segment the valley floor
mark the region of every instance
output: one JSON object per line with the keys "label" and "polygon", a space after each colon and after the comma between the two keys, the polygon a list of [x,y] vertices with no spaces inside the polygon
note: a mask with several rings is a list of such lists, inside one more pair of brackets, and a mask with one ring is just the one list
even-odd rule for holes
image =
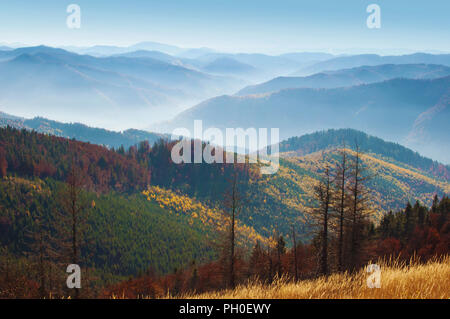
{"label": "valley floor", "polygon": [[365,268],[353,275],[343,274],[334,274],[328,277],[294,283],[280,279],[269,285],[265,285],[254,281],[233,290],[206,293],[198,295],[185,295],[180,298],[197,299],[450,299],[450,256],[431,261],[426,264],[419,264],[415,263],[409,266],[397,262],[389,263],[384,262],[379,264],[381,268],[381,288],[368,288],[367,281],[370,275]]}

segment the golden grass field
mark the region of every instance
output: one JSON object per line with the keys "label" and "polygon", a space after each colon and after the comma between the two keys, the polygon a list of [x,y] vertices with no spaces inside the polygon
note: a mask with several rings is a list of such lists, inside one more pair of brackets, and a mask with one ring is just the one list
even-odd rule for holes
{"label": "golden grass field", "polygon": [[381,288],[367,288],[367,278],[371,275],[364,269],[353,275],[343,274],[334,274],[329,277],[303,281],[295,283],[280,279],[269,285],[265,285],[256,281],[237,287],[233,290],[227,290],[196,295],[185,295],[180,298],[197,299],[325,299],[448,299],[450,295],[450,256],[439,258],[424,264],[413,262],[408,266],[404,263],[385,261],[378,263],[381,268]]}

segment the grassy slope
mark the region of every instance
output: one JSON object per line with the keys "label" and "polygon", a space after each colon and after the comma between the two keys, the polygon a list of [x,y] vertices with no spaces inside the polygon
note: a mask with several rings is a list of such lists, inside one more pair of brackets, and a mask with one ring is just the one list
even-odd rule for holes
{"label": "grassy slope", "polygon": [[426,264],[413,264],[409,266],[397,263],[379,262],[381,269],[380,288],[367,288],[367,280],[370,274],[364,268],[354,275],[342,274],[334,274],[326,279],[322,278],[294,283],[281,279],[270,285],[265,285],[257,281],[250,282],[246,285],[240,286],[233,290],[228,290],[197,295],[186,295],[181,298],[209,299],[325,299],[450,299],[450,259],[448,256],[438,260],[431,261]]}

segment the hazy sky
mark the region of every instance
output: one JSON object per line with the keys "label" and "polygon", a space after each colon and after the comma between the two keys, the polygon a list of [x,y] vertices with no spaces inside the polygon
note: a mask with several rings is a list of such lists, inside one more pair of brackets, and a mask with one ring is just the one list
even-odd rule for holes
{"label": "hazy sky", "polygon": [[[223,1],[213,0],[121,0],[0,0],[0,43],[44,44],[56,46],[67,45],[85,46],[99,44],[107,44],[124,46],[143,41],[153,41],[177,45],[183,47],[207,47],[224,51],[230,51],[278,53],[303,50],[338,51],[352,48],[383,51],[402,49],[421,51],[450,51],[450,0],[370,0],[312,0],[308,1],[296,0],[227,0]],[[81,7],[81,29],[68,29],[66,25],[66,7],[73,2]],[[381,7],[381,29],[370,29],[366,27],[367,6],[374,3]]]}

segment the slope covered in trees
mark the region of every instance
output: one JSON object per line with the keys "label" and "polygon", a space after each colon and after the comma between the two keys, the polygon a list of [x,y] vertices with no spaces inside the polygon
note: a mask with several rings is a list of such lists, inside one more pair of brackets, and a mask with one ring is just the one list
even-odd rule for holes
{"label": "slope covered in trees", "polygon": [[[211,207],[221,206],[233,172],[237,171],[245,198],[246,204],[240,218],[245,225],[252,225],[256,232],[266,237],[271,236],[276,229],[288,235],[292,219],[305,220],[305,211],[313,197],[312,191],[319,179],[318,173],[323,169],[322,152],[316,152],[301,157],[292,152],[282,153],[281,167],[277,174],[269,176],[260,176],[256,166],[240,164],[174,164],[171,160],[171,149],[175,142],[160,141],[151,147],[145,142],[128,150],[120,147],[115,153],[103,147],[39,134],[31,132],[8,129],[1,129],[0,133],[3,137],[0,148],[2,174],[10,173],[28,177],[36,176],[41,178],[50,177],[62,181],[67,179],[72,158],[85,178],[85,184],[89,189],[99,192],[107,192],[111,190],[122,192],[142,191],[150,184],[181,193],[206,203]],[[306,141],[298,144],[287,142],[282,143],[280,150],[297,149],[299,144],[306,153],[318,150],[327,150],[326,160],[332,166],[336,165],[338,149],[330,148],[334,141],[341,143],[340,134],[345,137],[348,132],[349,148],[357,137],[362,152],[368,152],[362,156],[363,163],[375,177],[368,186],[374,194],[373,205],[379,217],[390,210],[397,210],[408,201],[420,200],[428,204],[435,192],[440,196],[449,193],[450,187],[445,178],[434,177],[438,173],[419,169],[403,162],[403,158],[416,166],[439,165],[395,144],[390,144],[357,132],[345,130],[329,138],[325,133],[318,133],[317,137],[307,135]],[[13,145],[17,145],[21,151],[16,153]],[[71,148],[77,150],[71,153]]]}
{"label": "slope covered in trees", "polygon": [[375,156],[403,167],[406,165],[413,168],[419,169],[424,173],[430,174],[436,178],[446,181],[450,181],[450,166],[442,164],[422,156],[418,153],[396,143],[388,142],[360,131],[349,129],[331,129],[326,131],[321,131],[296,137],[292,137],[280,143],[279,148],[280,152],[288,153],[288,156],[302,156],[323,150],[340,148],[344,146],[350,148],[354,148],[356,140],[361,151]]}
{"label": "slope covered in trees", "polygon": [[[206,199],[211,197],[212,192],[226,187],[226,173],[235,168],[229,164],[226,169],[220,165],[204,165],[209,180],[210,190],[207,184],[191,190],[181,186],[195,180],[198,167],[192,172],[189,165],[177,166],[169,161],[171,144],[161,140],[153,149],[145,142],[126,151],[121,147],[116,152],[100,146],[8,127],[0,130],[0,194],[0,219],[2,260],[0,270],[8,272],[13,267],[19,281],[35,264],[40,269],[50,269],[31,273],[28,284],[33,285],[33,280],[44,282],[46,291],[59,295],[64,294],[61,286],[51,286],[63,273],[58,265],[68,258],[70,211],[66,204],[74,200],[85,217],[77,216],[77,247],[80,263],[87,268],[101,285],[128,276],[148,272],[164,274],[195,261],[202,263],[216,256],[217,249],[214,245],[218,229],[225,221],[221,218],[214,218],[209,222],[203,219],[220,215],[220,209],[212,208],[182,194],[156,187],[148,190],[159,190],[158,196],[153,198],[145,191],[154,177],[155,182],[174,189],[178,187]],[[239,224],[247,238],[262,239],[251,227]],[[75,176],[77,180],[78,198],[71,198],[70,182]],[[216,188],[212,187],[214,181],[218,181]],[[245,166],[239,170],[245,172]]]}
{"label": "slope covered in trees", "polygon": [[[96,279],[103,284],[131,275],[147,272],[152,281],[156,275],[173,272],[171,279],[159,286],[164,292],[173,280],[181,290],[182,267],[207,278],[202,290],[221,286],[220,282],[210,283],[215,280],[225,280],[229,258],[229,242],[224,245],[217,237],[229,238],[230,215],[236,217],[233,252],[235,283],[249,274],[244,266],[249,246],[260,245],[253,254],[251,269],[270,260],[270,269],[263,270],[266,278],[285,272],[288,266],[287,248],[293,246],[293,235],[297,234],[297,242],[310,242],[297,252],[299,256],[305,256],[297,267],[304,267],[303,277],[313,276],[318,262],[313,257],[319,253],[324,256],[316,226],[322,219],[312,218],[311,209],[316,209],[323,193],[324,172],[329,171],[332,183],[336,180],[341,155],[344,149],[329,147],[333,144],[326,138],[316,138],[315,143],[310,137],[292,147],[297,150],[299,145],[309,154],[301,156],[291,151],[282,154],[280,170],[275,175],[259,176],[257,165],[239,164],[174,164],[171,160],[171,150],[175,142],[160,141],[152,146],[145,141],[126,150],[122,147],[114,151],[101,146],[10,128],[2,128],[0,132],[1,213],[0,220],[2,253],[6,261],[1,267],[13,263],[19,279],[27,269],[18,265],[53,264],[52,251],[58,251],[61,225],[55,222],[68,213],[64,203],[68,200],[68,188],[76,170],[78,182],[84,188],[80,194],[87,217],[84,234],[80,257]],[[408,202],[419,201],[431,207],[434,194],[442,197],[450,192],[450,184],[443,178],[436,178],[433,171],[423,171],[415,166],[422,165],[421,158],[401,148],[350,132],[351,137],[363,137],[359,154],[349,148],[345,149],[350,163],[358,156],[359,169],[372,177],[364,183],[365,204],[370,217],[363,225],[364,235],[375,233],[370,223],[380,221],[386,212],[399,210]],[[50,278],[55,279],[51,273],[33,272],[31,282]],[[232,197],[241,201],[227,201],[233,178],[240,191]],[[221,257],[215,264],[195,267],[217,256]],[[360,265],[367,256],[361,253],[352,265]],[[435,232],[427,230],[420,236],[430,238]],[[413,161],[407,164],[401,162],[403,154]],[[334,245],[334,231],[330,229],[330,245]],[[56,292],[58,288],[46,281],[45,285]],[[351,191],[351,183],[346,186],[346,199]],[[335,210],[330,210],[328,218],[334,219]],[[320,265],[336,262],[330,258]],[[282,150],[289,150],[290,145],[282,145]],[[389,226],[389,234],[398,226]],[[388,157],[391,150],[397,158]],[[335,269],[330,264],[326,271]]]}
{"label": "slope covered in trees", "polygon": [[[338,298],[342,297],[342,289],[347,289],[348,296],[357,297],[352,294],[361,286],[365,288],[361,294],[367,294],[370,289],[365,289],[366,276],[361,280],[357,274],[359,272],[367,273],[365,268],[359,268],[354,272],[343,272],[338,269],[336,234],[330,233],[329,238],[329,257],[327,263],[331,276],[327,278],[320,277],[320,235],[309,243],[298,242],[289,249],[284,246],[287,242],[280,236],[276,245],[267,247],[258,242],[248,254],[239,258],[236,263],[236,282],[242,285],[236,291],[222,290],[227,287],[226,264],[221,260],[201,265],[195,263],[184,269],[163,277],[148,275],[110,286],[102,292],[102,297],[111,297],[134,298],[144,295],[150,297],[166,297],[168,291],[171,296],[194,297],[219,297],[234,296],[237,292],[245,298],[255,298],[255,294],[267,298],[286,298],[297,295],[302,298],[324,298],[318,292]],[[383,218],[381,224],[376,227],[368,225],[364,231],[362,241],[362,254],[359,261],[361,265],[375,262],[382,266],[383,272],[393,266],[396,275],[384,282],[383,287],[393,280],[398,283],[398,267],[403,275],[413,266],[419,268],[426,261],[435,262],[434,256],[448,256],[450,244],[450,200],[447,196],[440,199],[435,197],[430,208],[417,203],[412,206],[410,203],[395,213],[391,212]],[[416,296],[418,287],[413,285],[408,293],[397,291],[395,297],[406,295]],[[421,278],[422,283],[430,286],[437,284],[428,278]],[[448,258],[444,257],[443,263],[440,268],[448,269]],[[393,292],[382,291],[387,297]],[[344,260],[344,264],[349,263],[348,255]],[[277,276],[283,276],[284,280],[277,280]],[[435,272],[436,266],[429,270]],[[396,289],[393,285],[387,289]],[[313,277],[317,281],[310,282]],[[436,273],[436,277],[443,277]],[[354,275],[352,279],[347,278]]]}
{"label": "slope covered in trees", "polygon": [[224,163],[220,164],[174,164],[171,159],[171,150],[176,141],[171,142],[161,139],[152,146],[146,140],[127,149],[122,146],[113,151],[101,146],[38,133],[34,131],[18,130],[10,127],[0,128],[0,177],[9,173],[29,177],[50,177],[62,181],[66,180],[72,164],[79,169],[87,188],[100,192],[115,190],[121,192],[145,189],[150,182],[154,185],[180,190],[190,196],[198,196],[204,199],[216,199],[225,189],[231,172],[238,169],[240,178],[243,182],[249,179],[252,173],[247,165],[239,164],[233,165]]}
{"label": "slope covered in trees", "polygon": [[[331,147],[329,143],[319,144],[320,138],[313,143],[311,148],[305,148],[309,154],[300,157],[294,152],[281,153],[280,166],[278,173],[270,176],[261,176],[258,180],[253,180],[251,186],[248,190],[248,198],[247,207],[241,216],[243,222],[253,226],[257,231],[266,236],[270,236],[277,231],[287,236],[290,236],[292,221],[298,222],[299,232],[303,234],[308,238],[308,216],[307,212],[314,203],[314,190],[327,166],[334,171],[339,165],[339,155],[342,150],[339,146],[342,142],[338,139],[335,147]],[[391,210],[396,211],[405,205],[409,201],[413,202],[417,200],[427,205],[431,205],[432,198],[436,193],[439,197],[450,194],[450,183],[442,176],[436,177],[428,171],[424,171],[388,157],[370,152],[370,143],[366,144],[363,139],[360,146],[361,156],[361,164],[371,178],[366,185],[370,194],[370,206],[373,213],[373,220],[376,221]],[[349,158],[355,156],[354,147],[355,140],[350,139],[346,151]],[[400,154],[409,152],[400,147]],[[313,154],[309,152],[318,149]],[[397,145],[393,144],[395,151]],[[363,149],[368,151],[366,154]]]}
{"label": "slope covered in trees", "polygon": [[[215,236],[213,228],[182,214],[176,214],[148,200],[140,194],[120,194],[113,192],[101,195],[84,191],[83,196],[84,213],[87,217],[84,231],[80,232],[80,265],[91,272],[95,282],[102,284],[145,273],[149,271],[158,274],[170,273],[175,268],[186,267],[193,260],[204,262],[210,260],[216,256],[215,250],[205,238],[209,236],[212,241]],[[54,295],[58,295],[63,287],[63,280],[57,285],[51,286],[50,280],[56,281],[57,276],[63,274],[65,268],[60,265],[65,259],[65,232],[67,228],[62,229],[61,220],[65,215],[62,196],[65,186],[61,183],[48,178],[43,180],[37,178],[29,179],[14,177],[6,177],[0,180],[0,246],[8,253],[11,264],[25,257],[25,266],[35,270],[44,264],[47,293],[53,291]],[[30,271],[29,279],[39,282],[40,276]],[[0,271],[8,271],[4,268],[6,260],[2,259]],[[39,247],[39,240],[42,235],[46,245]],[[44,261],[38,261],[41,255]]]}
{"label": "slope covered in trees", "polygon": [[87,188],[96,191],[103,192],[111,190],[126,191],[142,189],[150,182],[150,172],[143,167],[133,158],[124,156],[100,146],[37,133],[24,130],[19,131],[9,127],[0,129],[0,177],[10,173],[28,177],[51,177],[57,180],[63,181],[67,180],[71,165],[78,168]]}
{"label": "slope covered in trees", "polygon": [[105,129],[91,127],[78,123],[65,123],[54,121],[40,117],[36,117],[32,119],[27,119],[13,116],[0,112],[0,127],[4,127],[9,126],[20,129],[34,130],[37,132],[76,140],[106,146],[110,148],[117,148],[121,146],[128,148],[143,141],[147,141],[151,144],[166,136],[160,134],[152,133],[140,130],[131,129],[121,132],[110,131]]}

